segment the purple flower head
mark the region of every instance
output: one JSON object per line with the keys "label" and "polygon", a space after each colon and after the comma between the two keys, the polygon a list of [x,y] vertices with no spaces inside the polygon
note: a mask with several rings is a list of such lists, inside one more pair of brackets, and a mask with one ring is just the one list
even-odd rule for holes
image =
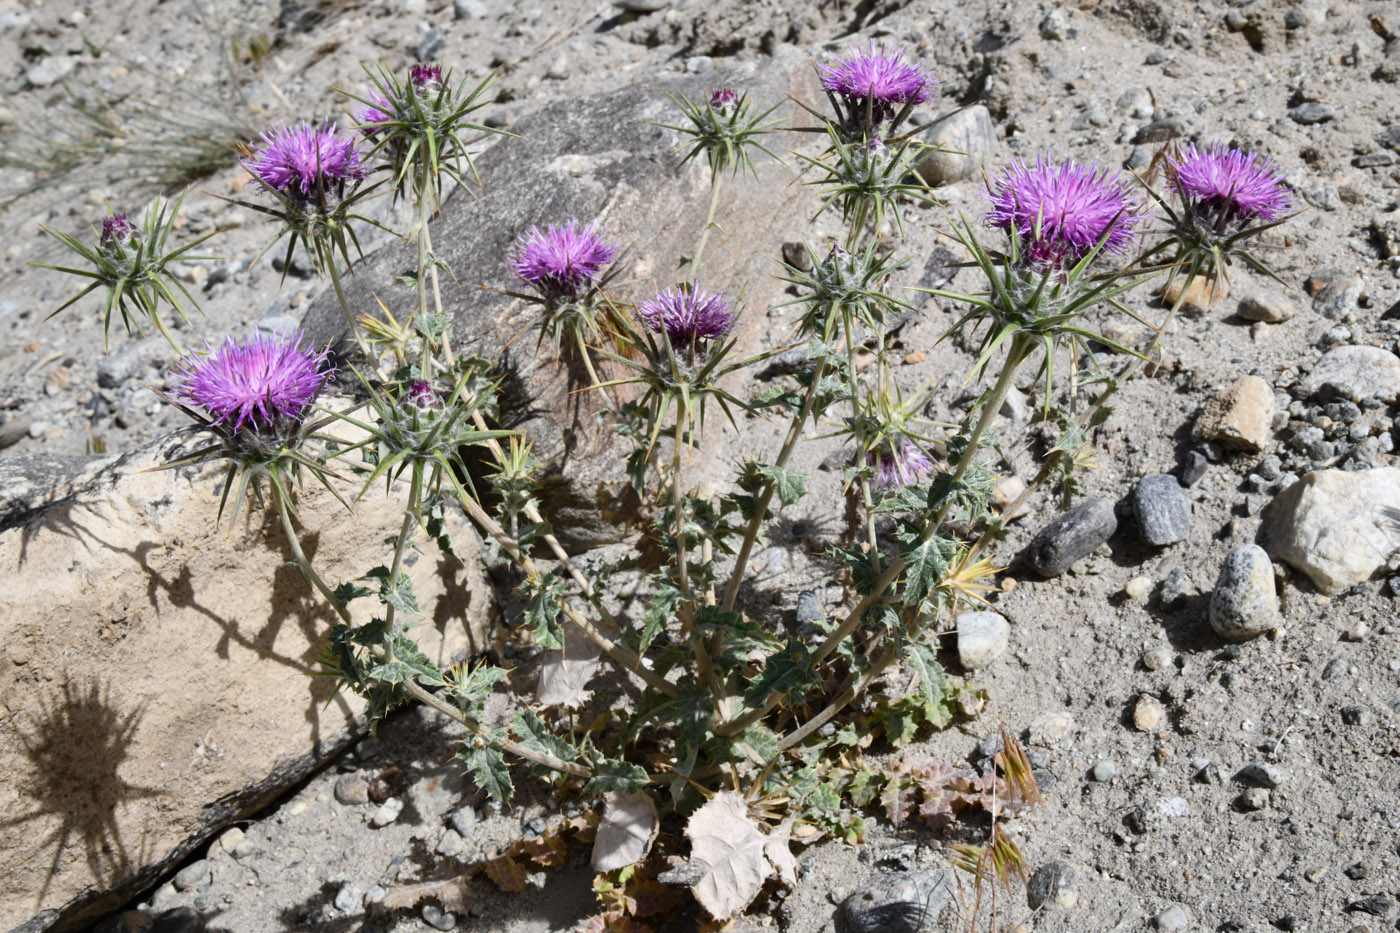
{"label": "purple flower head", "polygon": [[139,233],[139,228],[129,220],[126,214],[115,214],[103,219],[100,240],[100,245],[104,248],[110,248],[117,244],[123,244],[136,238]]}
{"label": "purple flower head", "polygon": [[899,49],[888,50],[882,45],[878,47],[872,42],[868,50],[863,52],[852,46],[849,55],[832,65],[818,66],[822,89],[846,102],[852,117],[863,123],[868,108],[873,123],[878,124],[890,119],[907,104],[923,103],[936,95],[938,86],[936,74],[907,63]]}
{"label": "purple flower head", "polygon": [[688,288],[666,289],[638,306],[638,315],[647,328],[658,333],[664,330],[672,342],[683,347],[695,347],[706,341],[720,338],[729,332],[737,316],[732,303],[728,301],[718,292],[706,292],[696,284]]}
{"label": "purple flower head", "polygon": [[599,279],[603,267],[616,258],[616,249],[605,240],[595,222],[583,227],[571,219],[563,226],[549,225],[544,232],[534,226],[516,241],[510,264],[516,275],[537,289],[548,301],[573,300]]}
{"label": "purple flower head", "polygon": [[721,88],[712,92],[710,100],[710,106],[716,113],[727,113],[737,108],[739,101],[739,94],[731,88]]}
{"label": "purple flower head", "polygon": [[381,93],[375,91],[369,93],[368,98],[369,103],[361,106],[355,114],[356,123],[360,124],[359,129],[365,136],[373,137],[387,128],[371,124],[381,124],[393,120],[394,108],[393,103]]}
{"label": "purple flower head", "polygon": [[1180,195],[1189,212],[1202,224],[1223,233],[1246,226],[1257,220],[1268,222],[1281,218],[1293,205],[1292,194],[1284,184],[1284,177],[1270,157],[1225,147],[1217,142],[1201,150],[1191,143],[1172,152],[1167,159],[1167,181]]}
{"label": "purple flower head", "polygon": [[442,67],[438,64],[430,64],[416,63],[410,67],[410,82],[417,90],[435,91],[441,87],[443,83]]}
{"label": "purple flower head", "polygon": [[441,394],[428,382],[423,380],[414,380],[400,398],[400,405],[406,410],[415,410],[421,414],[433,413],[442,411],[445,404]]}
{"label": "purple flower head", "polygon": [[1128,193],[1119,173],[1099,172],[1095,163],[1085,167],[1069,161],[1053,166],[1042,153],[1033,168],[1018,160],[999,177],[990,182],[986,196],[993,206],[986,219],[993,226],[1013,231],[1022,238],[1022,258],[1034,265],[1062,268],[1078,261],[1101,241],[1105,250],[1118,254],[1138,240],[1134,228],[1152,217],[1149,211]]}
{"label": "purple flower head", "polygon": [[362,178],[365,174],[361,154],[356,150],[352,139],[340,135],[335,124],[329,121],[318,128],[304,122],[290,128],[285,125],[261,135],[262,143],[253,150],[251,158],[242,164],[265,185],[287,196],[306,200],[326,190],[339,192],[346,181]]}
{"label": "purple flower head", "polygon": [[866,462],[876,470],[874,485],[877,491],[886,491],[899,488],[915,482],[918,477],[932,472],[935,466],[927,453],[920,445],[907,439],[902,439],[895,442],[882,444],[880,448],[867,453]]}
{"label": "purple flower head", "polygon": [[301,419],[333,369],[328,360],[328,350],[315,351],[313,347],[303,347],[300,333],[292,332],[277,337],[256,333],[239,343],[229,336],[217,350],[207,347],[205,356],[192,355],[175,364],[176,397],[204,410],[215,424],[232,424],[234,431],[251,430],[255,432]]}

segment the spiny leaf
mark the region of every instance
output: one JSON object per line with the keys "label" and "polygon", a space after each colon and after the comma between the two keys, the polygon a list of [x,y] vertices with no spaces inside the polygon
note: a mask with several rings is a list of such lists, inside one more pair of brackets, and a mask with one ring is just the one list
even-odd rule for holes
{"label": "spiny leaf", "polygon": [[497,743],[484,736],[477,736],[469,740],[457,756],[465,761],[468,770],[477,784],[489,797],[502,803],[508,803],[513,795],[513,786],[502,750]]}
{"label": "spiny leaf", "polygon": [[612,791],[622,794],[630,794],[638,792],[646,786],[648,778],[645,768],[625,761],[603,759],[593,766],[594,775],[585,786],[584,794],[600,794]]}
{"label": "spiny leaf", "polygon": [[574,762],[578,756],[578,751],[572,745],[552,734],[545,723],[529,708],[523,710],[514,718],[513,725],[522,745],[527,748],[547,754],[566,762]]}
{"label": "spiny leaf", "polygon": [[759,464],[758,470],[773,486],[774,491],[783,506],[789,506],[794,504],[806,494],[806,483],[808,479],[808,475],[787,470],[774,465]]}

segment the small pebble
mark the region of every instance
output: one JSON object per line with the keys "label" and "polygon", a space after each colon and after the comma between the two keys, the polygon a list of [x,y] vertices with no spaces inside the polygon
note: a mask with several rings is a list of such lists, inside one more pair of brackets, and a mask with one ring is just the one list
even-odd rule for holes
{"label": "small pebble", "polygon": [[1181,486],[1191,487],[1205,475],[1209,465],[1209,460],[1203,452],[1194,449],[1187,452],[1182,461],[1179,469]]}
{"label": "small pebble", "polygon": [[392,824],[400,815],[404,807],[404,801],[398,797],[390,797],[375,811],[370,820],[372,826],[379,828]]}
{"label": "small pebble", "polygon": [[453,812],[449,818],[450,826],[464,838],[469,838],[478,822],[478,816],[474,807],[464,806]]}
{"label": "small pebble", "polygon": [[1004,617],[997,613],[988,611],[963,612],[957,618],[957,648],[960,664],[966,670],[972,671],[988,666],[1008,648],[1010,626]]}
{"label": "small pebble", "polygon": [[1026,549],[1027,562],[1040,576],[1048,578],[1062,574],[1075,562],[1087,556],[1110,538],[1117,529],[1117,520],[1112,503],[1102,498],[1089,498],[1057,517],[1038,533]]}
{"label": "small pebble", "polygon": [[1354,705],[1343,707],[1340,711],[1341,718],[1344,724],[1351,726],[1367,726],[1371,724],[1373,717],[1371,710],[1363,706]]}
{"label": "small pebble", "polygon": [[1190,502],[1176,477],[1166,474],[1150,474],[1139,481],[1132,494],[1132,506],[1142,538],[1153,546],[1164,546],[1185,540],[1189,531],[1191,508]]}
{"label": "small pebble", "polygon": [[918,933],[930,929],[953,893],[954,883],[951,872],[947,868],[934,871],[900,872],[884,876],[846,898],[842,906],[851,933]]}
{"label": "small pebble", "polygon": [[1168,647],[1164,645],[1159,645],[1144,651],[1141,657],[1141,661],[1144,667],[1152,671],[1162,671],[1170,669],[1173,665],[1175,660],[1175,653]]}
{"label": "small pebble", "polygon": [[1183,907],[1174,905],[1154,917],[1152,921],[1154,926],[1159,930],[1168,932],[1188,930],[1191,919]]}
{"label": "small pebble", "polygon": [[210,880],[211,874],[210,862],[206,859],[200,859],[190,864],[175,874],[174,881],[175,887],[181,891],[187,891],[197,888]]}
{"label": "small pebble", "polygon": [[358,770],[341,775],[336,781],[334,787],[334,796],[337,801],[345,805],[355,805],[364,804],[369,801],[370,785],[363,772]]}
{"label": "small pebble", "polygon": [[1092,769],[1093,778],[1096,782],[1105,783],[1113,779],[1116,775],[1118,770],[1116,764],[1110,760],[1105,759],[1097,762]]}
{"label": "small pebble", "polygon": [[363,893],[358,886],[351,882],[342,886],[337,893],[333,902],[336,909],[345,914],[357,913],[360,909],[363,899]]}
{"label": "small pebble", "polygon": [[445,931],[454,929],[457,924],[457,919],[454,913],[442,911],[437,905],[427,904],[422,909],[421,916],[427,924],[437,930]]}
{"label": "small pebble", "polygon": [[1246,789],[1240,793],[1236,799],[1240,808],[1249,811],[1256,811],[1264,809],[1270,804],[1270,791],[1265,788],[1254,787]]}
{"label": "small pebble", "polygon": [[1133,600],[1140,601],[1148,597],[1152,589],[1153,581],[1145,576],[1135,576],[1124,586],[1124,593]]}
{"label": "small pebble", "polygon": [[1282,769],[1271,763],[1263,761],[1254,761],[1240,771],[1240,777],[1267,788],[1278,788],[1287,783],[1287,774]]}
{"label": "small pebble", "polygon": [[1264,550],[1256,545],[1243,545],[1231,551],[1223,562],[1209,605],[1209,619],[1212,629],[1221,637],[1234,640],[1248,639],[1279,627],[1281,619],[1272,563]]}
{"label": "small pebble", "polygon": [[1054,861],[1038,869],[1032,876],[1027,885],[1027,896],[1028,906],[1034,911],[1043,907],[1055,906],[1068,910],[1076,906],[1078,902],[1078,892],[1076,886],[1077,874],[1073,867],[1063,861]]}
{"label": "small pebble", "polygon": [[1166,721],[1166,709],[1158,698],[1147,694],[1140,696],[1134,708],[1133,719],[1135,727],[1141,732],[1155,732],[1161,729]]}

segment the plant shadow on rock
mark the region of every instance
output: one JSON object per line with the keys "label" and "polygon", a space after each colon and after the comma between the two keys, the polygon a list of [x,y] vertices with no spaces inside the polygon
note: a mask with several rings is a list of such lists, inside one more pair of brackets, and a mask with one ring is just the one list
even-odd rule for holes
{"label": "plant shadow on rock", "polygon": [[48,699],[40,698],[41,717],[30,732],[16,725],[15,731],[28,761],[25,773],[12,776],[24,800],[32,802],[32,809],[0,820],[0,830],[22,827],[35,821],[58,820],[59,826],[34,844],[36,851],[54,847],[50,870],[43,886],[35,895],[35,907],[42,905],[54,874],[58,871],[64,849],[75,842],[82,845],[89,872],[97,879],[114,879],[128,876],[134,866],[150,861],[144,839],[134,847],[120,836],[117,809],[131,801],[160,796],[160,790],[128,784],[118,772],[129,755],[144,713],[142,706],[124,712],[113,698],[110,684],[104,687],[95,679],[84,684],[65,679],[63,686]]}

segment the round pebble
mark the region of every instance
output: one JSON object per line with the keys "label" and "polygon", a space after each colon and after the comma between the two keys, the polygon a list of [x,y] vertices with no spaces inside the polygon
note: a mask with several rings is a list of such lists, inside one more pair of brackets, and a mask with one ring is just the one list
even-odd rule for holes
{"label": "round pebble", "polygon": [[1166,474],[1150,474],[1139,481],[1132,494],[1132,504],[1140,534],[1149,544],[1160,547],[1179,542],[1185,539],[1189,531],[1191,508],[1190,502],[1176,477]]}
{"label": "round pebble", "polygon": [[1027,562],[1040,576],[1048,578],[1062,574],[1077,561],[1087,556],[1111,537],[1117,528],[1117,520],[1112,502],[1099,498],[1089,498],[1057,517],[1036,535],[1026,550]]}
{"label": "round pebble", "polygon": [[1258,811],[1267,807],[1270,800],[1270,791],[1265,788],[1254,787],[1242,791],[1238,797],[1237,802],[1241,809],[1249,811]]}
{"label": "round pebble", "polygon": [[1035,911],[1043,907],[1055,906],[1065,909],[1071,909],[1078,904],[1078,892],[1076,886],[1076,873],[1073,867],[1062,861],[1054,861],[1038,869],[1032,876],[1027,885],[1027,899],[1029,907]]}
{"label": "round pebble", "polygon": [[1264,549],[1256,545],[1244,545],[1231,550],[1223,563],[1209,605],[1209,619],[1212,629],[1223,638],[1238,640],[1252,638],[1278,627],[1281,623],[1278,598],[1275,587],[1273,565]]}
{"label": "round pebble", "polygon": [[1161,729],[1166,721],[1166,712],[1165,708],[1159,699],[1153,696],[1145,694],[1140,696],[1134,708],[1133,721],[1136,728],[1143,732],[1155,732]]}
{"label": "round pebble", "polygon": [[358,805],[368,803],[370,786],[363,772],[359,771],[354,771],[341,775],[336,781],[334,787],[334,795],[337,801],[345,805]]}
{"label": "round pebble", "polygon": [[356,884],[344,884],[337,893],[333,902],[336,909],[342,913],[349,914],[354,913],[360,910],[364,894]]}
{"label": "round pebble", "polygon": [[1140,601],[1144,599],[1151,593],[1153,582],[1151,579],[1145,576],[1135,576],[1125,585],[1124,590],[1125,594],[1133,600]]}
{"label": "round pebble", "polygon": [[1092,773],[1094,781],[1101,783],[1111,781],[1116,775],[1118,770],[1116,765],[1113,761],[1104,759],[1099,761],[1093,766]]}
{"label": "round pebble", "polygon": [[1153,671],[1164,671],[1172,667],[1175,660],[1175,654],[1170,648],[1164,645],[1157,645],[1143,652],[1141,662],[1146,669]]}
{"label": "round pebble", "polygon": [[1152,922],[1157,929],[1168,933],[1187,930],[1190,924],[1190,918],[1184,908],[1174,905],[1154,917]]}
{"label": "round pebble", "polygon": [[929,928],[947,902],[953,888],[953,880],[948,870],[905,872],[889,875],[850,895],[843,903],[843,910],[852,933],[918,933]]}
{"label": "round pebble", "polygon": [[211,876],[211,869],[210,862],[206,859],[200,859],[188,865],[177,873],[174,878],[175,887],[179,890],[184,891],[195,889],[209,881]]}
{"label": "round pebble", "polygon": [[435,929],[444,931],[454,929],[457,924],[457,919],[454,913],[444,911],[432,904],[428,904],[423,907],[421,915],[423,919],[427,924]]}

